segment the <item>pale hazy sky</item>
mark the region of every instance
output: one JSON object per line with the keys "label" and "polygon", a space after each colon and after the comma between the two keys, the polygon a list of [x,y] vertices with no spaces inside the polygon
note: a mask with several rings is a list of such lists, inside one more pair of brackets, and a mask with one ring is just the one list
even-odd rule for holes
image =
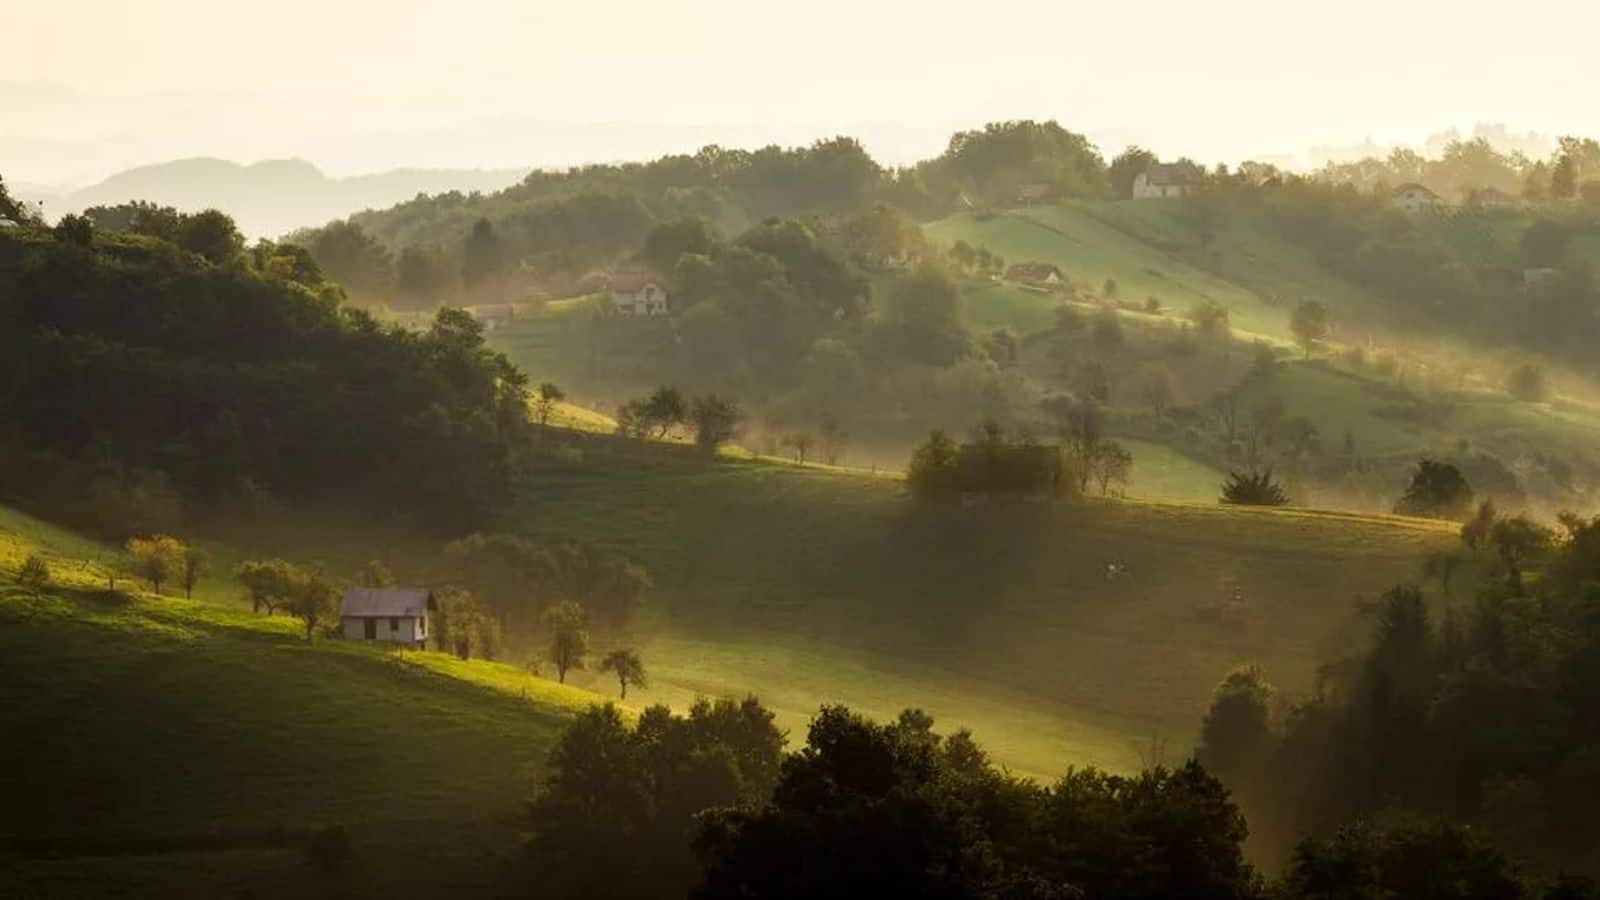
{"label": "pale hazy sky", "polygon": [[799,142],[844,131],[861,137],[880,159],[895,163],[936,153],[952,130],[1002,118],[1055,118],[1114,152],[1130,142],[1210,161],[1306,152],[1312,146],[1376,141],[1417,143],[1432,132],[1488,121],[1546,134],[1600,133],[1600,64],[1592,45],[1600,29],[1600,3],[1525,0],[1491,16],[1460,0],[1356,0],[1316,5],[1276,0],[1103,3],[1044,2],[880,3],[863,0],[550,3],[524,0],[285,0],[249,5],[222,0],[54,1],[0,0],[7,52],[0,55],[0,171],[9,181],[83,183],[132,164],[208,154],[246,161],[296,154],[338,175],[402,166],[507,167],[644,157],[715,141],[730,145]]}

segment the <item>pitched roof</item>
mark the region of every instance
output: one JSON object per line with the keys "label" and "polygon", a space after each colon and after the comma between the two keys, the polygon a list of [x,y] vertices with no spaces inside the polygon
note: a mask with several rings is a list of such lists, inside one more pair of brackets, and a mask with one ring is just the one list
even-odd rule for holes
{"label": "pitched roof", "polygon": [[1144,173],[1149,184],[1161,186],[1172,186],[1185,185],[1197,180],[1199,173],[1196,166],[1191,163],[1178,162],[1167,164],[1157,163],[1150,166]]}
{"label": "pitched roof", "polygon": [[1013,279],[1037,279],[1041,280],[1053,274],[1062,278],[1062,273],[1058,266],[1046,262],[1036,261],[1023,261],[1011,265],[1006,272],[1006,277]]}
{"label": "pitched roof", "polygon": [[1430,197],[1437,198],[1437,194],[1426,186],[1415,182],[1407,182],[1396,187],[1392,192],[1392,196],[1398,196],[1409,192],[1415,190],[1421,191]]}
{"label": "pitched roof", "polygon": [[421,617],[433,604],[433,592],[423,588],[370,588],[360,587],[347,590],[341,602],[341,617]]}
{"label": "pitched roof", "polygon": [[665,282],[658,274],[649,270],[634,270],[611,273],[610,277],[611,291],[627,293],[636,293],[644,288],[648,284],[653,283],[660,285]]}

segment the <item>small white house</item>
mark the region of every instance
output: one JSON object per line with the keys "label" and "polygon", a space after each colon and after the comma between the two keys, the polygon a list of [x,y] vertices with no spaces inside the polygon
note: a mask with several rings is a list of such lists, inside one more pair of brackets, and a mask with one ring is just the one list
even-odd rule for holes
{"label": "small white house", "polygon": [[422,588],[363,588],[348,589],[342,600],[340,615],[342,636],[354,640],[381,641],[422,649],[430,633],[429,613],[437,608],[433,592]]}
{"label": "small white house", "polygon": [[1195,165],[1181,162],[1169,164],[1155,164],[1134,177],[1132,192],[1133,199],[1143,199],[1176,198],[1186,196],[1194,187],[1199,180],[1199,174]]}
{"label": "small white house", "polygon": [[1417,183],[1405,183],[1394,189],[1390,199],[1391,206],[1409,214],[1416,214],[1437,210],[1441,204],[1439,196],[1427,187]]}
{"label": "small white house", "polygon": [[610,286],[613,309],[617,314],[627,316],[665,316],[669,314],[668,295],[663,279],[656,273],[646,270],[613,273],[610,277]]}

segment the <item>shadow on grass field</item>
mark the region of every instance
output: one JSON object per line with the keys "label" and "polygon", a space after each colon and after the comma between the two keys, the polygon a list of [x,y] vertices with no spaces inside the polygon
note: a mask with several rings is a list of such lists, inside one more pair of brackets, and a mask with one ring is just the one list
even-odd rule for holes
{"label": "shadow on grass field", "polygon": [[[1322,641],[1349,619],[1357,599],[1418,578],[1423,556],[1456,541],[1450,525],[1381,516],[1104,501],[921,507],[906,499],[900,482],[806,468],[688,463],[568,468],[531,477],[523,486],[516,528],[543,539],[587,539],[617,548],[646,565],[656,583],[644,646],[657,686],[629,697],[683,704],[697,694],[759,694],[795,732],[820,703],[847,703],[885,716],[905,706],[924,706],[948,728],[971,727],[1007,766],[1051,777],[1070,764],[1093,762],[1124,769],[1138,762],[1134,747],[1159,734],[1180,754],[1188,749],[1213,685],[1236,663],[1259,662],[1289,691],[1310,689]],[[606,691],[607,681],[589,674],[579,682]]]}

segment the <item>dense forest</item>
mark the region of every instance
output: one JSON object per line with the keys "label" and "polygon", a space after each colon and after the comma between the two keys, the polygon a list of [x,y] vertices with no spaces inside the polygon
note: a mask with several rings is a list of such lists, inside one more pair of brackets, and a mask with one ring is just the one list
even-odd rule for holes
{"label": "dense forest", "polygon": [[[576,293],[598,286],[598,273],[635,255],[657,225],[700,220],[735,238],[768,219],[798,219],[818,235],[845,230],[849,221],[883,207],[913,223],[968,210],[996,209],[1042,202],[1126,199],[1134,179],[1159,158],[1133,146],[1109,160],[1087,139],[1052,122],[1016,121],[955,134],[944,154],[910,167],[883,168],[855,140],[840,138],[792,149],[733,150],[717,147],[643,163],[586,166],[558,172],[532,172],[518,185],[493,193],[423,195],[389,209],[364,212],[291,238],[310,249],[324,271],[358,299],[406,309]],[[1184,214],[1200,234],[1200,246],[1172,248],[1204,266],[1226,269],[1230,262],[1209,239],[1240,219],[1261,217],[1310,250],[1329,272],[1389,297],[1394,308],[1373,324],[1515,342],[1587,364],[1597,290],[1589,250],[1600,227],[1600,144],[1566,137],[1547,161],[1497,151],[1485,138],[1450,141],[1437,160],[1399,149],[1386,158],[1339,164],[1302,176],[1253,162],[1207,170],[1183,160],[1195,184],[1184,204]],[[1389,190],[1410,181],[1428,186],[1456,209],[1440,217],[1405,216],[1388,203]],[[125,227],[115,207],[87,211],[101,228]]]}
{"label": "dense forest", "polygon": [[215,211],[184,216],[155,209],[138,224],[152,235],[100,231],[85,217],[69,216],[53,228],[0,231],[0,419],[6,423],[3,495],[10,501],[108,532],[125,534],[171,527],[185,505],[249,506],[273,499],[343,499],[417,521],[458,526],[480,520],[499,501],[527,424],[523,376],[503,358],[484,349],[480,325],[461,311],[443,311],[422,333],[387,325],[344,303],[344,295],[301,247],[263,242],[246,247],[228,217]]}
{"label": "dense forest", "polygon": [[1286,854],[1285,836],[1331,832],[1351,820],[1421,814],[1470,823],[1518,856],[1549,872],[1600,872],[1599,840],[1588,805],[1600,784],[1600,621],[1595,612],[1600,579],[1600,520],[1566,515],[1558,532],[1522,517],[1502,515],[1486,502],[1463,528],[1461,547],[1434,555],[1425,566],[1428,588],[1401,585],[1364,605],[1362,616],[1370,635],[1331,654],[1321,668],[1318,690],[1309,697],[1282,697],[1259,667],[1241,667],[1222,680],[1202,729],[1198,758],[1232,788],[1269,856]]}

